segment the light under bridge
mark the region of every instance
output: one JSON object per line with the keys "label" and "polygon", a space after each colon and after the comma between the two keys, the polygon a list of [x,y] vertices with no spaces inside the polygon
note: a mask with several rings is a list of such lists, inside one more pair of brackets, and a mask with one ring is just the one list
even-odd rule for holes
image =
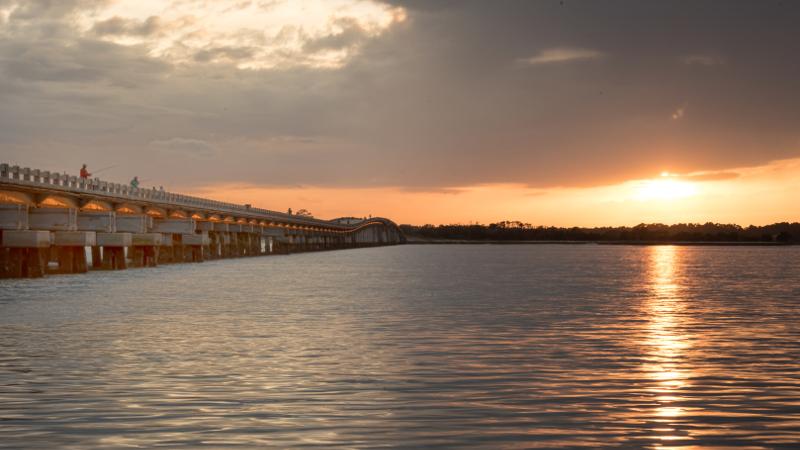
{"label": "light under bridge", "polygon": [[0,277],[40,277],[48,273],[83,273],[91,269],[119,270],[131,267],[152,267],[165,263],[196,262],[214,259],[401,244],[405,238],[396,223],[384,218],[324,220],[157,190],[137,188],[122,184],[0,163]]}

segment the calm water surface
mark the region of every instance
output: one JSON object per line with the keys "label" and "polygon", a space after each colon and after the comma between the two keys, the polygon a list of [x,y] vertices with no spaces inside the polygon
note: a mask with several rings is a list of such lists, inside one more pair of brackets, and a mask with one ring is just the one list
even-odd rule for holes
{"label": "calm water surface", "polygon": [[595,448],[599,447],[654,448],[800,448],[800,248],[779,248],[583,246],[407,246],[268,257],[0,283],[0,448],[252,447],[440,448]]}

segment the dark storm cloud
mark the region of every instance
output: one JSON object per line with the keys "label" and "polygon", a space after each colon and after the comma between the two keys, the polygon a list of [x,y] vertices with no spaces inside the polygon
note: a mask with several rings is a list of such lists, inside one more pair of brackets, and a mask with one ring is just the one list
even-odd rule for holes
{"label": "dark storm cloud", "polygon": [[[220,45],[194,54],[197,65],[189,66],[154,58],[141,46],[124,47],[68,30],[71,11],[94,6],[97,2],[35,2],[12,13],[0,53],[0,92],[0,144],[6,157],[25,163],[71,164],[76,159],[125,161],[133,171],[175,183],[242,181],[257,183],[378,186],[395,185],[413,190],[510,181],[536,186],[572,186],[611,183],[668,170],[681,173],[702,171],[715,172],[800,155],[800,30],[800,4],[789,2],[565,2],[395,2],[406,10],[408,19],[378,37],[369,37],[356,25],[342,26],[343,32],[307,41],[303,46],[310,52],[361,47],[345,66],[338,68],[285,67],[260,70],[238,70],[233,65],[252,56],[250,49]],[[143,34],[143,21],[95,24],[96,33]],[[193,150],[202,154],[189,171],[175,171]],[[54,147],[72,150],[53,153]]]}

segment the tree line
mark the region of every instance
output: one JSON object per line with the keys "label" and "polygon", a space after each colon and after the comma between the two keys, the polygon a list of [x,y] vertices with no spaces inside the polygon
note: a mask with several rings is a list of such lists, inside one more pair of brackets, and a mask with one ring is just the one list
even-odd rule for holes
{"label": "tree line", "polygon": [[426,240],[512,241],[567,241],[590,242],[764,242],[800,244],[800,223],[783,222],[764,226],[752,226],[744,227],[734,224],[707,223],[703,224],[685,223],[671,225],[659,224],[641,224],[631,227],[596,227],[592,228],[574,227],[569,228],[537,226],[517,221],[503,221],[486,225],[482,224],[417,225],[399,225],[409,239]]}

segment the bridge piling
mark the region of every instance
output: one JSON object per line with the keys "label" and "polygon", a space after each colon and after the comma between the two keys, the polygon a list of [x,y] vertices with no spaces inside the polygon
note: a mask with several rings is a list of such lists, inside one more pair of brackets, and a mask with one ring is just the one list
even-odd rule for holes
{"label": "bridge piling", "polygon": [[52,244],[55,250],[58,267],[57,273],[64,274],[84,273],[88,272],[88,268],[85,247],[92,247],[96,245],[96,233],[92,231],[54,231],[52,234],[53,239]]}
{"label": "bridge piling", "polygon": [[127,269],[127,262],[124,247],[104,247],[103,251],[101,267],[104,270],[123,270]]}
{"label": "bridge piling", "polygon": [[[127,268],[127,262],[124,248],[132,246],[132,233],[121,232],[113,233],[109,233],[97,232],[97,246],[92,247],[93,268],[105,270],[123,270]],[[99,251],[95,256],[95,249]]]}
{"label": "bridge piling", "polygon": [[4,230],[0,236],[1,241],[0,254],[3,259],[3,263],[0,267],[0,276],[7,278],[37,278],[45,275],[50,244],[50,233],[46,231],[12,230]]}
{"label": "bridge piling", "polygon": [[91,246],[91,254],[92,266],[91,264],[92,269],[98,270],[103,268],[102,253],[102,249],[99,245]]}

